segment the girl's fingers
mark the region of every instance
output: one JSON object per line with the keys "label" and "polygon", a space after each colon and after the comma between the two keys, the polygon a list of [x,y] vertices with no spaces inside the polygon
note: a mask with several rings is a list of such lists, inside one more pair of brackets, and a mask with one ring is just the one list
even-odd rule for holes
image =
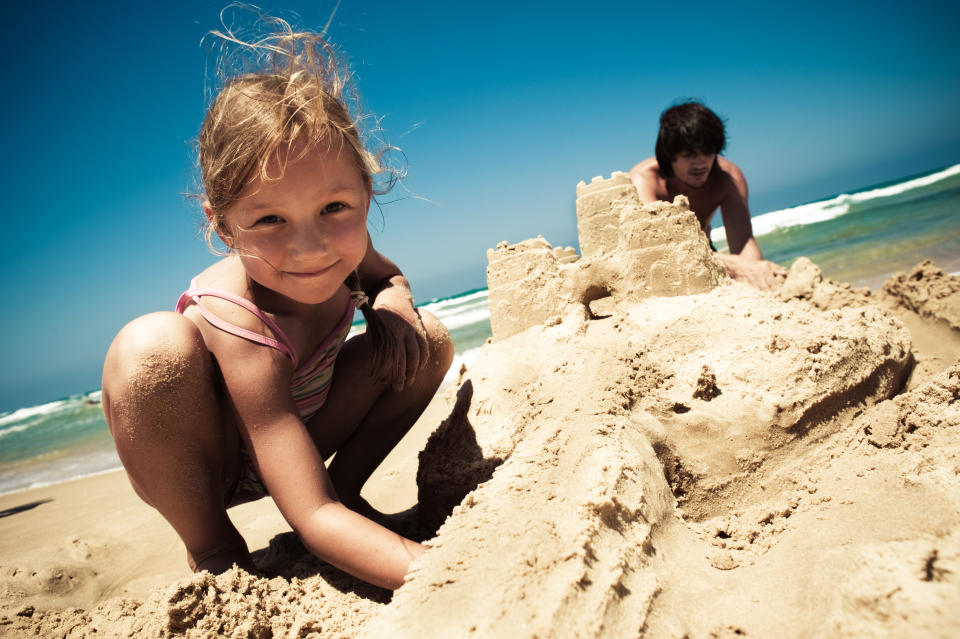
{"label": "girl's fingers", "polygon": [[402,326],[398,323],[396,334],[399,342],[397,352],[392,366],[393,378],[390,383],[392,389],[398,392],[413,384],[418,372],[426,366],[429,360],[429,346],[426,336],[426,331],[418,312],[416,320],[412,322],[401,318],[395,314],[391,314],[391,318],[396,318],[403,322]]}
{"label": "girl's fingers", "polygon": [[419,362],[417,370],[425,368],[429,360],[429,346],[426,335],[426,330],[419,309],[414,308],[417,317],[417,321],[415,333],[419,356]]}
{"label": "girl's fingers", "polygon": [[404,340],[399,344],[399,348],[396,349],[396,356],[392,368],[392,378],[390,382],[392,389],[397,392],[402,391],[405,383],[406,357],[407,348]]}
{"label": "girl's fingers", "polygon": [[425,368],[429,360],[429,346],[426,337],[426,333],[421,324],[421,330],[417,331],[416,338],[419,356],[419,362],[417,370]]}
{"label": "girl's fingers", "polygon": [[406,381],[407,385],[412,384],[422,364],[422,352],[419,344],[418,335],[415,331],[412,335],[408,334],[406,341]]}

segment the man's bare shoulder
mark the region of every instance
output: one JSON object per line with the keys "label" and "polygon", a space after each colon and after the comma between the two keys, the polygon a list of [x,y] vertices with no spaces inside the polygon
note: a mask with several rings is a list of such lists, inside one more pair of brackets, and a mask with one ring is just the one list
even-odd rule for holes
{"label": "man's bare shoulder", "polygon": [[662,175],[656,157],[648,157],[637,164],[629,171],[630,177],[637,176],[646,179],[655,178],[662,179]]}
{"label": "man's bare shoulder", "polygon": [[726,186],[739,187],[746,187],[746,179],[742,171],[737,165],[723,157],[717,156],[717,167],[723,182]]}
{"label": "man's bare shoulder", "polygon": [[648,201],[664,200],[668,198],[668,190],[665,179],[660,170],[656,157],[650,157],[635,165],[629,172],[631,180],[636,187],[642,201]]}

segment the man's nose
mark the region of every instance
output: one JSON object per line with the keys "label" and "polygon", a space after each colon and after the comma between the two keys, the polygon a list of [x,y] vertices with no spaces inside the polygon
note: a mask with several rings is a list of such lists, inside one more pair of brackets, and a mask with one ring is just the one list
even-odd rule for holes
{"label": "man's nose", "polygon": [[693,159],[693,165],[698,168],[703,168],[709,164],[710,156],[707,154],[701,152],[697,152]]}

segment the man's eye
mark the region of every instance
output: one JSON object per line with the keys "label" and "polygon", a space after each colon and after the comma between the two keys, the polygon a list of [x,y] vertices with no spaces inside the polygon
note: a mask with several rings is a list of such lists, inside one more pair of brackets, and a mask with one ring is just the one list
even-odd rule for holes
{"label": "man's eye", "polygon": [[276,215],[267,215],[260,218],[255,222],[255,225],[271,225],[276,224],[282,221],[282,218]]}
{"label": "man's eye", "polygon": [[335,213],[347,208],[346,204],[342,202],[333,202],[324,207],[323,212],[324,214],[328,214]]}

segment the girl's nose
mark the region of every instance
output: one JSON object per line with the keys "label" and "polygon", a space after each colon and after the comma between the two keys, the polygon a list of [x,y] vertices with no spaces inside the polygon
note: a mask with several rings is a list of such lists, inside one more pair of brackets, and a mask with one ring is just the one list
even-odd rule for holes
{"label": "girl's nose", "polygon": [[319,225],[310,224],[294,230],[291,252],[298,258],[309,258],[317,255],[326,253],[328,248],[328,239],[327,235]]}

